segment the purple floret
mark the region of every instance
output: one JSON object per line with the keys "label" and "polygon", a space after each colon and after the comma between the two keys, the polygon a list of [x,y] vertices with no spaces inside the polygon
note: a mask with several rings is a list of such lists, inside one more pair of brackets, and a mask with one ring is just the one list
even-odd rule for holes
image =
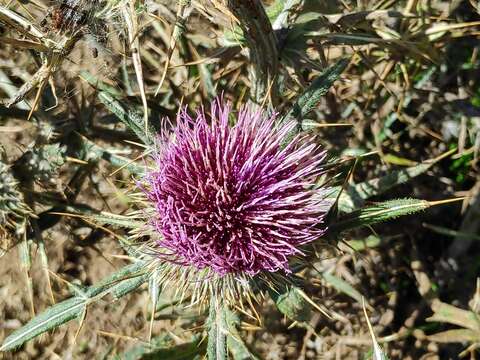
{"label": "purple floret", "polygon": [[156,211],[150,222],[158,234],[155,245],[158,255],[177,264],[191,266],[200,269],[209,268],[221,275],[243,273],[254,275],[262,271],[274,272],[280,270],[289,271],[288,258],[301,253],[299,246],[318,239],[324,231],[321,225],[328,206],[325,196],[325,189],[313,187],[313,183],[322,171],[320,166],[326,155],[306,136],[298,137],[282,148],[282,139],[296,126],[294,121],[276,126],[275,117],[245,107],[237,114],[233,113],[230,105],[218,100],[212,104],[210,116],[199,110],[194,118],[190,117],[185,110],[179,115],[171,140],[163,139],[154,154],[155,166],[145,177],[147,197]]}

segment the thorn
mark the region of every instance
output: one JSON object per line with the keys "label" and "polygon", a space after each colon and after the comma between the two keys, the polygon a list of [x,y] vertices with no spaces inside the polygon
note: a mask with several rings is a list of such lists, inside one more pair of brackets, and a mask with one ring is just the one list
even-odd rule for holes
{"label": "thorn", "polygon": [[444,204],[451,203],[459,201],[463,201],[470,198],[467,195],[466,197],[462,197],[458,198],[448,199],[436,201],[427,201],[430,207],[431,206],[442,205]]}
{"label": "thorn", "polygon": [[298,292],[305,300],[329,319],[333,319],[333,317],[323,309],[305,294],[302,289],[297,289]]}

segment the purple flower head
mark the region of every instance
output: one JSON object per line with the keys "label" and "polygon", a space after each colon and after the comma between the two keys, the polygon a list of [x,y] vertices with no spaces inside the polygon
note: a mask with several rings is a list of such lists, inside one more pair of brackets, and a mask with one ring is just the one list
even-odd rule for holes
{"label": "purple flower head", "polygon": [[211,106],[211,115],[206,115],[203,109],[192,119],[185,110],[178,116],[172,139],[168,141],[164,138],[154,154],[155,165],[153,170],[149,170],[145,178],[147,186],[146,194],[154,209],[151,224],[159,235],[155,240],[155,250],[159,256],[175,263],[201,269],[209,268],[220,275],[245,273],[252,276],[262,271],[273,272],[280,270],[289,271],[288,260],[291,255],[302,254],[298,246],[317,239],[325,230],[317,227],[321,223],[329,205],[325,198],[325,189],[314,188],[313,183],[321,172],[320,166],[325,156],[308,137],[298,136],[286,146],[282,146],[282,141],[295,125],[294,121],[276,126],[275,117],[244,107],[237,115],[232,112],[231,106],[217,99]]}

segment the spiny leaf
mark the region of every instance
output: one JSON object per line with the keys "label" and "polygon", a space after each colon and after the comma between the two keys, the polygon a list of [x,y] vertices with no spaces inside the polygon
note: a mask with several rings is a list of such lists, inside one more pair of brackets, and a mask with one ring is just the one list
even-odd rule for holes
{"label": "spiny leaf", "polygon": [[25,236],[24,240],[19,243],[19,252],[20,262],[21,266],[25,273],[26,278],[28,295],[29,295],[30,309],[32,316],[35,314],[34,305],[33,284],[33,280],[30,274],[32,263],[32,259],[31,257],[33,241],[32,239],[27,239]]}
{"label": "spiny leaf", "polygon": [[[98,90],[99,90],[98,97],[101,102],[122,122],[131,130],[146,144],[153,144],[153,136],[156,132],[154,127],[149,124],[146,127],[145,117],[140,114],[133,105],[121,101],[117,98],[121,95],[118,90],[100,81],[87,72],[82,72],[80,76]],[[145,112],[147,106],[146,101],[142,95],[142,100]]]}
{"label": "spiny leaf", "polygon": [[340,232],[358,227],[370,225],[381,222],[393,219],[401,216],[408,215],[424,210],[430,207],[431,205],[428,201],[416,199],[407,199],[390,200],[357,210],[342,218],[330,227],[330,232]]}
{"label": "spiny leaf", "polygon": [[237,314],[232,311],[227,310],[227,322],[228,326],[227,345],[230,352],[234,360],[259,360],[255,355],[253,355],[246,345],[237,329],[240,324],[240,320]]}
{"label": "spiny leaf", "polygon": [[135,276],[129,279],[123,280],[111,288],[111,293],[115,299],[119,299],[135,290],[145,283],[148,279],[148,274],[144,274],[139,276]]}
{"label": "spiny leaf", "polygon": [[341,75],[349,63],[350,59],[341,59],[335,64],[326,69],[320,76],[315,79],[302,95],[300,95],[291,109],[281,120],[282,122],[292,118],[302,121],[309,112],[315,109],[315,108],[321,99],[321,97],[325,95],[336,80],[340,78]]}
{"label": "spiny leaf", "polygon": [[118,288],[123,282],[128,281],[134,278],[139,277],[143,277],[145,274],[145,262],[141,261],[137,261],[134,263],[126,266],[116,272],[100,282],[98,285],[94,285],[89,287],[87,293],[88,298],[92,298],[101,294],[108,290],[114,290]]}
{"label": "spiny leaf", "polygon": [[82,291],[76,296],[61,302],[52,306],[39,315],[35,317],[25,325],[8,336],[0,348],[0,352],[10,350],[20,346],[27,341],[43,333],[53,329],[73,319],[80,317],[90,303],[107,294],[111,293],[118,298],[137,288],[141,284],[140,279],[145,283],[147,276],[141,271],[145,266],[144,262],[139,261],[126,266],[102,281],[97,285],[91,286]]}
{"label": "spiny leaf", "polygon": [[126,228],[131,229],[139,228],[143,224],[142,222],[133,220],[132,218],[128,216],[115,214],[107,212],[102,212],[98,214],[92,214],[89,216],[99,223],[113,225],[115,225]]}
{"label": "spiny leaf", "polygon": [[121,355],[114,358],[116,360],[146,360],[150,359],[185,360],[190,360],[197,359],[200,354],[204,353],[205,347],[200,341],[200,337],[194,337],[192,341],[183,344],[177,345],[172,344],[172,339],[168,334],[152,339],[151,344],[142,344],[134,347]]}
{"label": "spiny leaf", "polygon": [[349,59],[341,59],[340,61],[328,68],[319,76],[312,83],[296,101],[289,112],[278,121],[281,123],[286,122],[293,118],[297,120],[297,125],[290,133],[285,136],[284,144],[288,144],[297,134],[303,131],[303,121],[308,113],[314,109],[320,101],[321,97],[325,95],[336,80],[338,79],[349,63]]}
{"label": "spiny leaf", "polygon": [[151,339],[153,331],[153,327],[155,315],[156,307],[157,309],[157,304],[160,299],[161,291],[162,293],[162,288],[161,284],[157,281],[159,270],[156,268],[148,280],[148,290],[150,297],[151,303],[152,303],[150,319],[149,335],[149,339]]}
{"label": "spiny leaf", "polygon": [[402,166],[410,166],[412,167],[416,165],[415,161],[390,154],[386,154],[382,156],[383,161],[384,161],[391,164]]}
{"label": "spiny leaf", "polygon": [[300,289],[293,285],[289,285],[284,287],[281,292],[277,289],[269,291],[270,295],[274,301],[279,311],[284,315],[291,320],[301,322],[307,322],[311,317],[311,307],[300,293]]}
{"label": "spiny leaf", "polygon": [[130,1],[128,5],[126,3],[122,8],[122,12],[126,27],[129,41],[131,55],[135,71],[139,90],[144,112],[144,132],[149,138],[149,131],[151,133],[148,128],[148,107],[146,95],[142,65],[142,60],[139,47],[140,41],[140,37],[138,34],[138,18],[135,9],[135,1]]}
{"label": "spiny leaf", "polygon": [[429,160],[423,163],[407,168],[390,171],[387,175],[362,182],[354,185],[350,185],[343,190],[340,186],[333,189],[333,193],[335,197],[338,197],[338,193],[342,191],[338,200],[338,207],[341,212],[347,213],[364,205],[365,200],[377,196],[382,195],[395,186],[406,183],[418,176],[425,173],[435,164],[453,154],[457,149],[453,149],[433,159]]}
{"label": "spiny leaf", "polygon": [[132,174],[137,175],[142,175],[145,170],[145,166],[140,166],[134,162],[130,159],[121,156],[116,154],[112,151],[101,147],[97,145],[93,142],[84,137],[79,136],[81,143],[82,150],[87,154],[86,157],[89,160],[95,160],[97,161],[101,159],[106,160],[114,166],[124,168]]}
{"label": "spiny leaf", "polygon": [[119,89],[109,85],[100,80],[89,72],[87,71],[81,71],[80,73],[80,77],[87,82],[96,89],[98,90],[107,92],[116,97],[118,97],[122,95],[122,93]]}
{"label": "spiny leaf", "polygon": [[156,132],[154,128],[149,123],[149,125],[146,131],[143,118],[136,109],[118,100],[108,92],[102,91],[98,94],[99,99],[108,109],[111,112],[122,122],[137,135],[140,140],[149,145],[153,144],[153,136]]}
{"label": "spiny leaf", "polygon": [[15,331],[6,338],[0,348],[0,351],[5,351],[12,350],[20,346],[27,341],[41,334],[57,327],[73,319],[80,317],[85,308],[85,300],[78,297],[74,297],[61,302],[52,306],[42,313],[34,318],[23,327]]}
{"label": "spiny leaf", "polygon": [[339,210],[343,212],[348,212],[363,205],[366,199],[383,194],[395,186],[408,182],[413,178],[426,172],[433,164],[433,162],[416,165],[406,169],[402,169],[389,172],[387,175],[350,186],[340,195],[339,202]]}

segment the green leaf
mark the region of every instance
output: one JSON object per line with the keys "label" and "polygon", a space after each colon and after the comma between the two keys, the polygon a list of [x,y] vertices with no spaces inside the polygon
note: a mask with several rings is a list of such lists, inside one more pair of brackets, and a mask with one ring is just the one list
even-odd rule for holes
{"label": "green leaf", "polygon": [[395,186],[406,183],[415,177],[425,173],[435,162],[430,163],[426,163],[403,169],[391,171],[387,175],[350,186],[341,193],[339,200],[339,210],[343,212],[349,212],[356,208],[363,206],[365,200],[383,194]]}
{"label": "green leaf", "polygon": [[277,0],[274,2],[265,9],[268,16],[271,22],[274,22],[276,18],[280,15],[284,8],[287,1],[288,0]]}
{"label": "green leaf", "polygon": [[367,238],[360,240],[350,240],[346,241],[347,245],[355,251],[360,251],[364,250],[368,248],[374,248],[380,245],[382,241],[382,239],[377,236],[373,235],[369,235]]}
{"label": "green leaf", "polygon": [[243,340],[240,334],[237,329],[240,324],[240,320],[237,314],[232,311],[227,310],[227,322],[228,328],[227,345],[230,352],[234,360],[258,360],[258,357],[252,354]]}
{"label": "green leaf", "polygon": [[431,206],[429,202],[424,200],[405,198],[407,199],[400,199],[387,201],[370,206],[368,206],[353,212],[342,218],[330,226],[330,231],[334,233],[344,231],[363,226],[371,225],[377,223],[397,218],[401,216],[408,215],[427,209]]}
{"label": "green leaf", "polygon": [[133,263],[126,266],[121,269],[100,282],[98,285],[94,285],[89,287],[86,293],[89,298],[92,298],[97,296],[106,294],[106,292],[113,292],[120,287],[121,284],[137,277],[142,277],[146,282],[145,271],[146,263],[142,261],[137,261]]}
{"label": "green leaf", "polygon": [[122,122],[136,134],[139,139],[143,141],[147,145],[153,145],[153,136],[156,132],[154,128],[150,124],[147,130],[145,129],[144,118],[136,109],[118,100],[111,94],[101,90],[98,95],[99,100],[107,107],[107,109],[115,115]]}
{"label": "green leaf", "polygon": [[96,89],[102,91],[108,92],[114,96],[119,97],[123,94],[122,93],[119,88],[116,88],[107,84],[91,74],[90,72],[86,71],[81,71],[80,73],[80,77],[87,82]]}
{"label": "green leaf", "polygon": [[121,227],[129,229],[135,229],[141,227],[144,223],[140,221],[136,221],[129,216],[115,214],[103,211],[97,214],[92,214],[89,216],[97,222],[103,224],[115,225]]}
{"label": "green leaf", "polygon": [[226,341],[228,328],[226,311],[227,312],[226,306],[221,299],[218,299],[213,295],[210,301],[209,316],[207,323],[208,333],[208,338],[207,351],[208,359],[223,360],[228,359],[227,345]]}
{"label": "green leaf", "polygon": [[305,92],[300,96],[291,110],[290,109],[289,115],[298,119],[302,119],[311,111],[315,109],[320,100],[329,90],[335,81],[339,79],[341,75],[350,62],[350,59],[341,59],[335,64],[326,69],[320,76],[316,78]]}
{"label": "green leaf", "polygon": [[[302,4],[303,0],[277,0],[265,8],[266,15],[272,24],[274,30],[276,30],[288,27],[287,20],[288,20],[288,16],[292,11],[294,9]],[[223,39],[227,46],[237,46],[245,43],[245,37],[241,28],[236,23],[235,25],[224,30],[224,39]],[[294,31],[296,27],[289,30]]]}
{"label": "green leaf", "polygon": [[301,322],[306,322],[310,320],[311,316],[311,307],[305,299],[300,293],[301,290],[297,287],[293,285],[286,285],[282,290],[276,289],[277,290],[272,289],[269,291],[270,295],[274,301],[279,311],[284,315],[291,320]]}
{"label": "green leaf", "polygon": [[323,272],[322,275],[323,279],[335,288],[339,292],[343,293],[351,297],[361,304],[362,302],[362,294],[351,285],[344,280],[334,275],[327,272]]}
{"label": "green leaf", "polygon": [[[398,185],[406,183],[418,176],[427,172],[433,165],[455,153],[456,149],[452,149],[438,157],[417,165],[397,170],[390,171],[384,176],[365,181],[354,185],[350,185],[343,190],[340,186],[334,188],[333,191],[335,198],[338,197],[338,193],[342,191],[339,197],[338,202],[338,207],[341,212],[350,212],[357,208],[362,207],[367,199],[384,194],[392,188]],[[357,156],[361,159],[361,154]]]}
{"label": "green leaf", "polygon": [[305,91],[296,101],[292,108],[281,120],[281,122],[285,121],[291,118],[295,118],[300,121],[302,121],[310,111],[314,110],[321,99],[321,97],[325,95],[336,80],[340,78],[340,76],[348,65],[350,61],[349,59],[341,59],[335,64],[326,69],[319,77],[317,77]]}
{"label": "green leaf", "polygon": [[147,128],[145,128],[145,120],[143,115],[136,109],[134,105],[120,101],[119,98],[122,94],[116,89],[100,81],[89,73],[87,72],[81,72],[81,77],[98,90],[98,98],[112,113],[141,139],[145,144],[149,145],[153,144],[153,137],[156,132],[155,128],[149,123]]}
{"label": "green leaf", "polygon": [[432,230],[434,232],[447,236],[454,237],[458,239],[472,239],[476,241],[480,241],[480,235],[477,235],[473,233],[470,233],[453,230],[445,227],[429,224],[424,223],[423,226],[428,229]]}
{"label": "green leaf", "polygon": [[403,166],[414,166],[416,163],[413,161],[412,160],[396,156],[392,154],[386,154],[381,158],[387,163]]}
{"label": "green leaf", "polygon": [[73,319],[80,317],[86,308],[85,299],[74,297],[61,302],[52,306],[42,313],[34,318],[23,327],[15,331],[6,338],[0,348],[0,351],[5,351],[12,350],[20,346],[27,341],[32,339],[41,334],[57,327]]}
{"label": "green leaf", "polygon": [[95,160],[97,161],[101,159],[106,160],[114,166],[118,167],[122,167],[129,171],[131,174],[138,175],[142,175],[145,170],[145,166],[140,166],[134,162],[130,159],[115,154],[114,151],[102,148],[86,138],[81,136],[79,136],[81,143],[82,150],[87,154],[86,157],[87,160]]}
{"label": "green leaf", "polygon": [[205,351],[205,346],[201,344],[201,340],[200,337],[196,337],[190,342],[178,345],[175,345],[169,335],[165,335],[152,339],[151,344],[142,344],[134,347],[121,355],[114,358],[116,360],[152,360],[156,359],[177,360],[190,360],[197,359],[197,357]]}
{"label": "green leaf", "polygon": [[22,345],[24,343],[43,333],[53,329],[73,319],[80,317],[84,312],[90,303],[110,293],[117,297],[123,296],[132,291],[142,284],[141,279],[145,282],[148,277],[144,271],[145,263],[141,261],[126,266],[102,281],[97,285],[88,287],[77,292],[77,296],[70,298],[52,306],[31,320],[25,325],[8,336],[0,347],[0,351],[4,351],[11,350]]}
{"label": "green leaf", "polygon": [[290,26],[289,22],[295,21],[295,15],[299,15],[301,9],[303,5],[303,0],[277,0],[266,9],[266,11],[268,16],[272,24],[272,28],[275,30],[289,28]]}
{"label": "green leaf", "polygon": [[157,268],[152,274],[149,279],[148,284],[148,289],[150,297],[151,300],[153,305],[152,309],[156,309],[162,292],[162,287],[160,283],[159,283],[157,279],[159,275],[159,271]]}
{"label": "green leaf", "polygon": [[111,288],[111,292],[115,299],[119,299],[135,290],[148,281],[148,274],[143,274],[143,275],[132,277],[134,278],[123,280]]}
{"label": "green leaf", "polygon": [[303,94],[299,96],[289,112],[278,121],[283,123],[293,118],[297,120],[297,126],[290,133],[286,135],[284,142],[286,144],[290,142],[297,134],[303,131],[303,121],[308,113],[316,108],[322,97],[327,93],[334,82],[338,79],[349,63],[350,59],[341,59],[340,61],[328,68],[318,77],[313,81],[311,85],[307,88]]}

